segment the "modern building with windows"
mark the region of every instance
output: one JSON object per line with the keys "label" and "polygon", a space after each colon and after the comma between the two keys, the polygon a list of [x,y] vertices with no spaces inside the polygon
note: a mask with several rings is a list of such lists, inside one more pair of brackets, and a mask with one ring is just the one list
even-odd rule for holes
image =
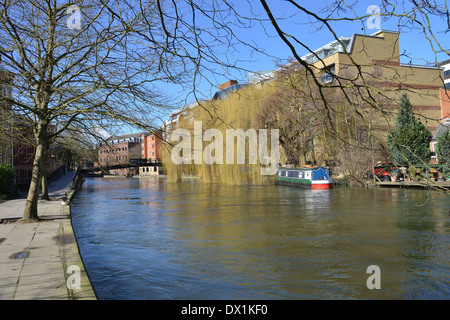
{"label": "modern building with windows", "polygon": [[[394,126],[400,97],[403,93],[407,94],[412,105],[416,116],[431,132],[435,131],[442,121],[443,117],[441,105],[441,90],[443,86],[442,80],[450,71],[450,65],[445,67],[439,66],[415,65],[411,63],[401,63],[400,58],[400,36],[399,32],[380,30],[370,35],[355,34],[351,37],[341,37],[302,57],[303,60],[311,65],[312,69],[316,70],[323,84],[338,85],[336,79],[357,79],[361,82],[361,76],[372,86],[385,97],[385,102],[382,103],[381,108],[383,115],[378,122],[371,127],[385,133]],[[447,76],[446,81],[450,81]]]}
{"label": "modern building with windows", "polygon": [[449,59],[436,64],[440,67],[443,68],[443,72],[444,88],[446,89],[450,89],[450,59]]}
{"label": "modern building with windows", "polygon": [[449,119],[450,117],[450,59],[441,62],[437,64],[437,65],[443,69],[443,76],[444,86],[441,90],[440,92],[441,96],[441,105],[442,119]]}

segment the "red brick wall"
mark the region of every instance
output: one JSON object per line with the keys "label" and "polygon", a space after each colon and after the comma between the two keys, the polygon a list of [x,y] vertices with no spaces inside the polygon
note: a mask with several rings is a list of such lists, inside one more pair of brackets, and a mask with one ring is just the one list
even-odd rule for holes
{"label": "red brick wall", "polygon": [[442,117],[443,119],[448,118],[450,118],[450,90],[441,89],[440,91],[441,93],[441,111]]}
{"label": "red brick wall", "polygon": [[145,136],[143,140],[142,138],[141,150],[144,150],[143,154],[142,152],[143,159],[150,160],[162,160],[161,151],[162,140],[158,135],[152,134],[151,135]]}
{"label": "red brick wall", "polygon": [[147,151],[148,140],[147,142],[148,136],[143,135],[141,137],[141,159],[149,159],[147,158],[148,150]]}
{"label": "red brick wall", "polygon": [[219,91],[225,90],[226,89],[233,85],[239,83],[235,80],[230,80],[220,85],[219,86]]}
{"label": "red brick wall", "polygon": [[123,164],[128,163],[130,159],[135,158],[135,156],[130,149],[135,147],[135,144],[127,142],[122,142],[124,143],[120,143],[109,145],[110,144],[99,147],[99,165],[106,165]]}

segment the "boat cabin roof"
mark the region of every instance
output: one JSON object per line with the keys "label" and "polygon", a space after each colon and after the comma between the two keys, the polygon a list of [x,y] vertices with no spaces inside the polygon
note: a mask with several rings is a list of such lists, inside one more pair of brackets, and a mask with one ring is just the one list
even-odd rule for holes
{"label": "boat cabin roof", "polygon": [[303,168],[279,168],[280,172],[281,170],[286,171],[299,171],[316,170],[320,169],[324,170],[328,170],[328,167],[324,167],[318,166],[317,167]]}

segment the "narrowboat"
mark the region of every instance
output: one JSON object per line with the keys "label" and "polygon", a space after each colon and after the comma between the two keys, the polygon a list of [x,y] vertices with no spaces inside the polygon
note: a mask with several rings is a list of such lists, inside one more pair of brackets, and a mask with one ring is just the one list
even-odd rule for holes
{"label": "narrowboat", "polygon": [[329,176],[329,169],[326,167],[313,167],[311,168],[280,168],[277,173],[276,184],[281,185],[310,188],[315,189],[327,189],[333,187],[333,183]]}

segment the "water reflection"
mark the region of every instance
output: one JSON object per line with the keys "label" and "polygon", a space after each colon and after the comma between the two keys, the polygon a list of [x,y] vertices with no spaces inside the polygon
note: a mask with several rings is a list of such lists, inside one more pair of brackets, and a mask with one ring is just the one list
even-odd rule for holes
{"label": "water reflection", "polygon": [[[166,183],[163,179],[89,179],[75,199],[72,207],[74,227],[87,268],[100,299],[374,299],[449,298],[449,250],[448,245],[450,200],[445,194],[429,193],[422,190],[338,188],[330,190],[309,190],[278,186],[232,186]],[[370,290],[366,288],[367,266],[377,264],[382,270],[382,290]]]}

